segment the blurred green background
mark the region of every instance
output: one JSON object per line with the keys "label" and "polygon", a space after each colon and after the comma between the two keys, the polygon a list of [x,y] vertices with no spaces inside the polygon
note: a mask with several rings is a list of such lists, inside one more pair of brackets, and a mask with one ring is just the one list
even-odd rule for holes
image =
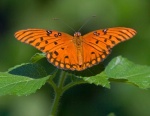
{"label": "blurred green background", "polygon": [[[28,62],[32,55],[39,51],[32,47],[28,45],[22,43],[18,41],[14,38],[14,33],[21,29],[34,28],[38,28],[51,29],[61,31],[68,33],[72,35],[74,32],[60,21],[55,21],[51,18],[59,18],[64,21],[69,25],[77,31],[85,21],[92,15],[96,15],[97,17],[91,20],[87,25],[82,28],[81,33],[84,34],[93,30],[104,28],[119,26],[130,27],[134,29],[138,32],[136,36],[132,39],[116,46],[113,50],[111,54],[104,62],[109,62],[112,58],[116,56],[121,55],[138,64],[145,65],[150,65],[150,1],[148,0],[105,0],[35,0],[0,0],[0,71],[7,71],[7,69],[16,65],[26,62]],[[65,93],[61,100],[58,115],[61,116],[106,116],[110,113],[113,113],[117,116],[150,116],[150,90],[142,90],[134,86],[126,84],[120,83],[111,83],[111,89],[107,89],[99,86],[91,85],[81,85],[74,87]],[[47,84],[35,93],[29,96],[18,97],[14,96],[6,96],[0,97],[0,116],[48,116],[50,110],[51,100],[51,90]]]}

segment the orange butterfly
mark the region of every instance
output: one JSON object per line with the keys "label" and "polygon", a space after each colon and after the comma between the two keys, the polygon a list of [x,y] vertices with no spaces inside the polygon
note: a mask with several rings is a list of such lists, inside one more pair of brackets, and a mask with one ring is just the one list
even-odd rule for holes
{"label": "orange butterfly", "polygon": [[74,70],[81,71],[86,69],[101,62],[110,54],[112,47],[119,43],[129,39],[133,37],[136,33],[134,29],[122,27],[114,27],[116,28],[112,28],[97,30],[90,32],[83,36],[82,37],[80,32],[76,32],[75,31],[74,36],[72,36],[66,33],[60,32],[54,30],[34,29],[21,30],[15,33],[15,37],[22,42],[29,44],[35,47],[45,53],[48,60],[51,63],[55,66],[62,69],[70,70]]}

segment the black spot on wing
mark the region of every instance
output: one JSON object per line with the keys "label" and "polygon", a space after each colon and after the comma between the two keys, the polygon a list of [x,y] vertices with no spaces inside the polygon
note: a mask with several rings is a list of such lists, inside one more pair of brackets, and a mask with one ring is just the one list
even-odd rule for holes
{"label": "black spot on wing", "polygon": [[40,41],[43,41],[44,40],[43,37],[40,37]]}
{"label": "black spot on wing", "polygon": [[59,53],[56,51],[54,51],[54,53],[57,57]]}
{"label": "black spot on wing", "polygon": [[69,58],[69,56],[65,56],[64,58]]}
{"label": "black spot on wing", "polygon": [[48,30],[45,32],[47,32],[47,36],[51,36],[49,35],[52,34],[52,31]]}
{"label": "black spot on wing", "polygon": [[38,42],[34,45],[37,46],[41,45],[40,44],[40,42]]}
{"label": "black spot on wing", "polygon": [[57,45],[58,44],[55,40],[54,44]]}
{"label": "black spot on wing", "polygon": [[48,44],[48,42],[49,41],[45,40],[45,44]]}
{"label": "black spot on wing", "polygon": [[104,36],[106,33],[107,35],[107,30],[109,29],[103,29]]}

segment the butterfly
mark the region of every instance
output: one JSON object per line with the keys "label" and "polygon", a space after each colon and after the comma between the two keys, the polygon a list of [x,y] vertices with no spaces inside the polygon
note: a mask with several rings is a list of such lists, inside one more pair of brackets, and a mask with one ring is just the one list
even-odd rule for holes
{"label": "butterfly", "polygon": [[131,28],[121,27],[113,27],[115,28],[110,28],[97,30],[90,32],[82,36],[80,32],[76,32],[75,31],[74,36],[72,36],[66,33],[53,30],[37,29],[32,29],[20,30],[15,33],[15,37],[22,42],[29,44],[33,46],[39,50],[45,53],[46,53],[46,57],[49,62],[60,69],[76,71],[81,71],[93,66],[101,62],[111,53],[111,49],[116,45],[121,42],[125,41],[131,38],[136,34],[135,30]]}

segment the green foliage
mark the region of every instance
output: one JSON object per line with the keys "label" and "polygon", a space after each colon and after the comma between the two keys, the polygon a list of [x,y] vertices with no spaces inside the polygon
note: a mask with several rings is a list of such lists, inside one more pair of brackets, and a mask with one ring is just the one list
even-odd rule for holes
{"label": "green foliage", "polygon": [[[99,67],[99,73],[92,76],[83,76],[81,71],[77,76],[76,73],[68,71],[63,71],[59,69],[58,69],[46,61],[45,55],[41,54],[35,54],[31,59],[31,63],[22,64],[14,67],[10,69],[6,72],[1,72],[0,75],[0,95],[8,95],[6,94],[13,95],[28,95],[35,92],[36,90],[41,88],[46,82],[49,82],[55,90],[58,88],[56,88],[59,84],[59,82],[55,80],[59,80],[59,78],[64,78],[64,83],[63,81],[62,87],[63,92],[73,86],[78,85],[76,84],[88,83],[98,85],[100,85],[107,88],[110,88],[110,81],[114,81],[128,83],[132,84],[144,89],[150,88],[150,67],[146,66],[137,65],[132,62],[127,60],[127,59],[120,56],[113,59],[107,66],[103,72]],[[89,69],[86,70],[89,71]]]}
{"label": "green foliage", "polygon": [[135,64],[132,62],[128,60],[127,59],[120,56],[116,58],[111,61],[107,67],[106,66],[105,73],[106,73],[108,77],[112,78],[114,81],[114,79],[122,81],[133,84],[139,87],[140,88],[141,88],[145,89],[150,88],[150,67],[146,66],[142,66],[142,65]]}
{"label": "green foliage", "polygon": [[[31,63],[22,64],[14,67],[10,69],[6,72],[0,72],[0,96],[5,95],[18,95],[18,96],[31,94],[35,92],[39,89],[47,82],[51,85],[54,90],[55,94],[55,96],[50,113],[50,115],[56,115],[58,108],[59,101],[64,92],[72,87],[76,85],[87,83],[92,84],[94,84],[98,86],[102,86],[108,88],[110,88],[110,82],[113,81],[127,83],[135,85],[140,88],[145,89],[150,88],[150,67],[146,66],[137,65],[132,62],[127,60],[127,59],[120,56],[115,58],[107,65],[105,69],[102,68],[104,67],[100,64],[98,65],[81,72],[71,71],[64,71],[55,67],[47,61],[44,54],[35,54],[31,59]],[[112,115],[114,114],[109,114]]]}
{"label": "green foliage", "polygon": [[83,77],[83,80],[91,84],[100,85],[107,88],[110,88],[110,83],[109,85],[110,81],[109,83],[107,75],[103,72],[101,72],[101,73],[94,76],[88,77]]}
{"label": "green foliage", "polygon": [[41,88],[41,86],[45,84],[46,80],[50,77],[46,77],[39,79],[35,79],[24,76],[22,76],[10,74],[6,72],[1,72],[0,75],[0,96],[5,95],[17,95],[19,96],[24,95],[28,95],[35,92],[36,90]]}

